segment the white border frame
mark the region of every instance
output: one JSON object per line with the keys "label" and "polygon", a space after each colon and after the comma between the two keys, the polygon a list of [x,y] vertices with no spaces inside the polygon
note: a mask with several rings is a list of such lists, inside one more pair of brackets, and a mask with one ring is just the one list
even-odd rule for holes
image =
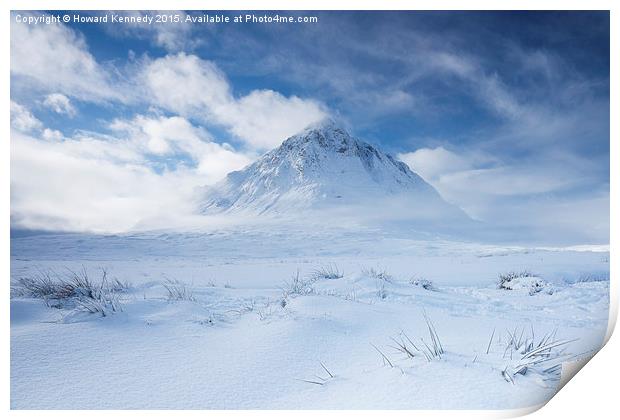
{"label": "white border frame", "polygon": [[[618,103],[620,91],[617,81],[620,70],[618,45],[620,17],[620,2],[611,0],[565,1],[543,0],[471,0],[467,2],[456,0],[384,0],[380,2],[368,0],[349,1],[343,0],[299,0],[295,1],[273,0],[215,0],[211,1],[187,0],[170,1],[160,0],[136,0],[130,3],[119,0],[26,0],[22,1],[6,0],[1,5],[4,10],[1,43],[3,81],[0,85],[2,96],[2,124],[4,137],[0,147],[0,190],[0,264],[5,293],[1,305],[3,317],[1,326],[3,339],[0,348],[3,358],[3,376],[0,381],[4,412],[10,409],[10,324],[8,292],[10,265],[10,113],[9,109],[10,85],[10,10],[202,10],[396,10],[610,10],[611,39],[610,98],[610,164],[610,223],[611,229],[610,246],[611,306],[606,341],[610,338],[616,323],[618,310],[618,286],[616,276],[619,260],[615,258],[620,228],[617,218],[619,213],[620,149],[618,145]],[[601,418],[610,418],[609,413],[618,412],[615,403],[619,365],[616,355],[620,350],[620,340],[615,336],[584,370],[552,399],[546,408],[535,413],[534,418],[577,418],[589,413]],[[436,418],[505,418],[523,415],[536,411],[539,406],[526,409],[495,411],[269,411],[178,411],[173,415],[188,418],[202,418],[206,415],[230,418],[245,418],[284,419],[290,417],[308,419],[320,416],[324,418],[386,416],[409,419],[413,416]],[[170,411],[88,411],[45,411],[46,416],[56,419],[82,418],[85,414],[91,419],[130,418],[141,415],[157,419],[170,417]],[[9,411],[14,418],[25,418],[43,414],[29,411]]]}

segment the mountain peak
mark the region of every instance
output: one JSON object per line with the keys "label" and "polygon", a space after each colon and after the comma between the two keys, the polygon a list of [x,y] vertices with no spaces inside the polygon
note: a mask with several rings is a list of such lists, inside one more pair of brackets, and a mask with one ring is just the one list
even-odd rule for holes
{"label": "mountain peak", "polygon": [[344,131],[342,125],[336,122],[333,118],[329,117],[325,117],[325,118],[306,127],[301,133],[312,130],[319,131],[329,131],[340,130]]}
{"label": "mountain peak", "polygon": [[203,213],[240,212],[283,214],[303,210],[314,210],[339,207],[344,208],[372,209],[379,203],[386,203],[390,200],[412,200],[416,208],[430,204],[439,208],[450,207],[432,187],[406,165],[375,147],[353,137],[341,126],[330,118],[308,127],[301,132],[287,139],[277,148],[272,150],[244,169],[229,174],[224,180],[207,189],[200,206]]}
{"label": "mountain peak", "polygon": [[314,145],[324,149],[332,149],[337,152],[342,153],[354,147],[356,142],[346,130],[340,125],[330,118],[326,118],[320,122],[310,125],[301,132],[285,140],[279,149],[288,150],[302,148],[307,148]]}

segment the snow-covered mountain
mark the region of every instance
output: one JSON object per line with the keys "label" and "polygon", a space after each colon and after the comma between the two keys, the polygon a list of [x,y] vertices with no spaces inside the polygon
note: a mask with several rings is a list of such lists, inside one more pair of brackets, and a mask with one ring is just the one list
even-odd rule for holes
{"label": "snow-covered mountain", "polygon": [[458,217],[465,217],[461,210],[445,202],[434,188],[402,162],[369,144],[354,138],[333,121],[327,120],[306,129],[302,132],[287,139],[279,146],[242,170],[233,172],[214,186],[205,188],[200,201],[200,211],[205,214],[246,212],[260,214],[298,215],[300,211],[311,210],[346,212],[358,214],[391,213],[399,218]]}

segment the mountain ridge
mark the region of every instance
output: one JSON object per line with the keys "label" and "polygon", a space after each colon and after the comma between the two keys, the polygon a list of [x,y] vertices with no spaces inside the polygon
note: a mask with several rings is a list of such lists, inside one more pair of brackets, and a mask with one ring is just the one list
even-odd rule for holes
{"label": "mountain ridge", "polygon": [[332,120],[326,120],[311,126],[301,132],[288,138],[278,147],[268,152],[256,161],[241,170],[229,173],[222,181],[204,190],[200,202],[200,212],[204,214],[248,212],[259,215],[269,213],[284,214],[306,210],[341,210],[349,207],[354,213],[374,208],[381,203],[398,207],[402,199],[419,210],[430,205],[443,214],[463,212],[442,199],[438,192],[405,164],[370,144],[351,136],[347,131]]}

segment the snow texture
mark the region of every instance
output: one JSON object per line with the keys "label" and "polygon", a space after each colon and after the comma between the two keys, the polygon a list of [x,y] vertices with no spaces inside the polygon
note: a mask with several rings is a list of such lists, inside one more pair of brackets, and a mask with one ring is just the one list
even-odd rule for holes
{"label": "snow texture", "polygon": [[328,121],[292,137],[248,167],[201,193],[199,206],[207,223],[200,227],[109,235],[31,232],[16,233],[11,240],[11,408],[20,409],[504,409],[536,406],[549,400],[556,391],[562,362],[590,356],[600,348],[607,327],[609,304],[609,250],[604,246],[574,248],[496,245],[439,233],[431,219],[443,226],[450,218],[464,233],[467,217],[405,165]]}

